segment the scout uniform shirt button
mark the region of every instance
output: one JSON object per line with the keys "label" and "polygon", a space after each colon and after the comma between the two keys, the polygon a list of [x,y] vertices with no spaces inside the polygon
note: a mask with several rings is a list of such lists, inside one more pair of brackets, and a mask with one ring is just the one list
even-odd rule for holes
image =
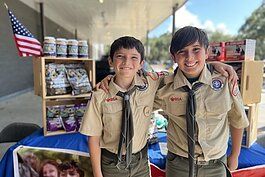
{"label": "scout uniform shirt button", "polygon": [[147,106],[144,108],[144,115],[146,116],[150,116],[151,114],[151,107]]}

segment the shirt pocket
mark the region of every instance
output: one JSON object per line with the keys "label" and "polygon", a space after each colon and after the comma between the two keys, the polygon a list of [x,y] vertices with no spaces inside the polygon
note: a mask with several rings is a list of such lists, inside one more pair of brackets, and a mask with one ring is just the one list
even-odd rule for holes
{"label": "shirt pocket", "polygon": [[153,101],[154,103],[153,99],[151,100],[150,98],[149,100],[147,99],[140,98],[142,99],[138,99],[134,102],[136,103],[136,108],[138,112],[139,110],[140,115],[141,113],[143,117],[143,115],[146,117],[152,116],[151,115],[153,108]]}
{"label": "shirt pocket", "polygon": [[220,102],[214,101],[210,102],[205,103],[206,111],[207,118],[220,119],[226,118],[226,116],[228,112],[231,108],[231,105],[226,102],[222,102],[220,105]]}
{"label": "shirt pocket", "polygon": [[104,104],[102,108],[103,114],[103,126],[105,131],[120,131],[121,127],[122,109],[122,102],[118,102],[120,103],[112,103]]}
{"label": "shirt pocket", "polygon": [[176,102],[171,102],[167,104],[167,112],[177,116],[185,116],[186,114],[186,104],[188,104],[184,101],[180,101]]}
{"label": "shirt pocket", "polygon": [[134,115],[135,123],[140,126],[148,127],[149,123],[150,125],[150,120],[152,112],[153,107],[153,103],[150,102],[150,101],[142,99],[138,99],[135,101],[136,105]]}

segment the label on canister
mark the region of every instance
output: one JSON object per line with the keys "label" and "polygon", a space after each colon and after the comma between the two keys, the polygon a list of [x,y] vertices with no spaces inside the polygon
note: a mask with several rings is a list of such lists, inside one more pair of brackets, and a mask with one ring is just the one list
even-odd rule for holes
{"label": "label on canister", "polygon": [[78,56],[78,44],[77,40],[71,39],[70,38],[67,42],[67,57],[70,58],[77,58]]}
{"label": "label on canister", "polygon": [[44,42],[43,47],[44,56],[56,56],[56,49],[55,38],[53,37],[48,36],[44,38]]}
{"label": "label on canister", "polygon": [[59,57],[66,57],[67,55],[67,44],[66,39],[62,38],[57,38],[56,41],[56,56]]}
{"label": "label on canister", "polygon": [[78,57],[81,58],[87,58],[88,56],[88,46],[87,41],[83,40],[79,40],[81,41],[78,41]]}

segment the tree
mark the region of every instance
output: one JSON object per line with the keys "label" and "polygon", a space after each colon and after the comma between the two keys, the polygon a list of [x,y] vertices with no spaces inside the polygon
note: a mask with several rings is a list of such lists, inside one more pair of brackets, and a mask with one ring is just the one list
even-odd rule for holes
{"label": "tree", "polygon": [[158,37],[149,39],[149,47],[147,47],[151,50],[148,53],[147,58],[150,62],[154,62],[156,61],[163,62],[170,59],[169,48],[171,40],[172,35],[170,34],[172,33],[166,33]]}
{"label": "tree", "polygon": [[[170,33],[166,33],[158,37],[149,39],[149,44],[148,48],[150,48],[149,53],[147,56],[147,59],[152,63],[156,62],[154,61],[159,61],[165,63],[166,60],[170,60],[170,55],[169,48],[172,36],[172,34]],[[209,41],[212,42],[230,41],[234,40],[235,36],[227,35],[220,31],[216,31],[212,32],[210,31],[206,31],[209,37]]]}
{"label": "tree", "polygon": [[224,34],[223,32],[219,31],[216,31],[212,32],[207,32],[209,39],[209,41],[210,43],[215,42],[230,41],[234,40],[235,36],[232,36],[228,34]]}
{"label": "tree", "polygon": [[239,33],[238,38],[241,39],[256,39],[256,46],[255,59],[258,60],[264,60],[265,58],[265,4],[263,4],[257,9],[256,9],[246,21],[245,24],[243,24],[239,30]]}

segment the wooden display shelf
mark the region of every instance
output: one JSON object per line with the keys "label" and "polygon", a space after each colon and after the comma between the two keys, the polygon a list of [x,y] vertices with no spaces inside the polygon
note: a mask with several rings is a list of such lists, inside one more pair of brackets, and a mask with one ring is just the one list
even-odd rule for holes
{"label": "wooden display shelf", "polygon": [[34,81],[34,94],[40,96],[44,98],[47,96],[46,88],[45,71],[45,64],[50,63],[62,64],[79,63],[84,63],[85,68],[87,72],[89,79],[92,85],[90,86],[94,87],[96,84],[96,79],[95,64],[95,60],[86,58],[64,58],[46,57],[40,57],[42,58],[37,58],[33,60]]}
{"label": "wooden display shelf", "polygon": [[263,77],[262,78],[263,72],[263,66],[262,61],[225,61],[224,63],[228,64],[232,66],[233,66],[237,73],[239,78],[239,85],[240,91],[244,105],[256,103],[259,103],[261,100],[261,96]]}
{"label": "wooden display shelf", "polygon": [[78,98],[90,98],[92,94],[93,93],[85,93],[87,94],[73,95],[69,94],[59,95],[47,96],[43,96],[44,99],[63,99]]}
{"label": "wooden display shelf", "polygon": [[250,104],[245,106],[245,110],[249,121],[249,126],[245,128],[243,134],[242,147],[246,147],[248,148],[256,141],[257,137],[257,128],[258,118],[259,104]]}
{"label": "wooden display shelf", "polygon": [[47,57],[40,57],[42,58],[37,58],[33,60],[34,80],[34,90],[35,94],[40,96],[42,97],[42,101],[43,109],[42,107],[43,115],[43,119],[44,135],[46,136],[59,134],[72,133],[77,131],[73,131],[67,132],[63,130],[53,131],[47,131],[47,107],[52,106],[75,105],[77,105],[81,103],[86,103],[87,105],[93,92],[77,95],[66,94],[60,95],[47,95],[46,82],[46,73],[45,65],[50,63],[63,64],[83,63],[86,71],[87,71],[88,77],[91,84],[91,87],[94,87],[96,82],[95,61],[91,59],[85,58],[69,58]]}
{"label": "wooden display shelf", "polygon": [[88,58],[75,58],[61,57],[47,56],[45,57],[41,57],[44,58],[47,60],[54,60],[52,59],[57,60],[92,60]]}
{"label": "wooden display shelf", "polygon": [[74,99],[62,99],[48,100],[44,100],[43,98],[43,118],[44,136],[48,136],[52,135],[63,134],[76,132],[76,129],[75,131],[71,131],[67,132],[63,130],[51,131],[47,131],[47,107],[50,106],[56,106],[69,105],[73,105],[77,104],[84,103],[88,105],[90,99],[85,99],[78,98]]}

